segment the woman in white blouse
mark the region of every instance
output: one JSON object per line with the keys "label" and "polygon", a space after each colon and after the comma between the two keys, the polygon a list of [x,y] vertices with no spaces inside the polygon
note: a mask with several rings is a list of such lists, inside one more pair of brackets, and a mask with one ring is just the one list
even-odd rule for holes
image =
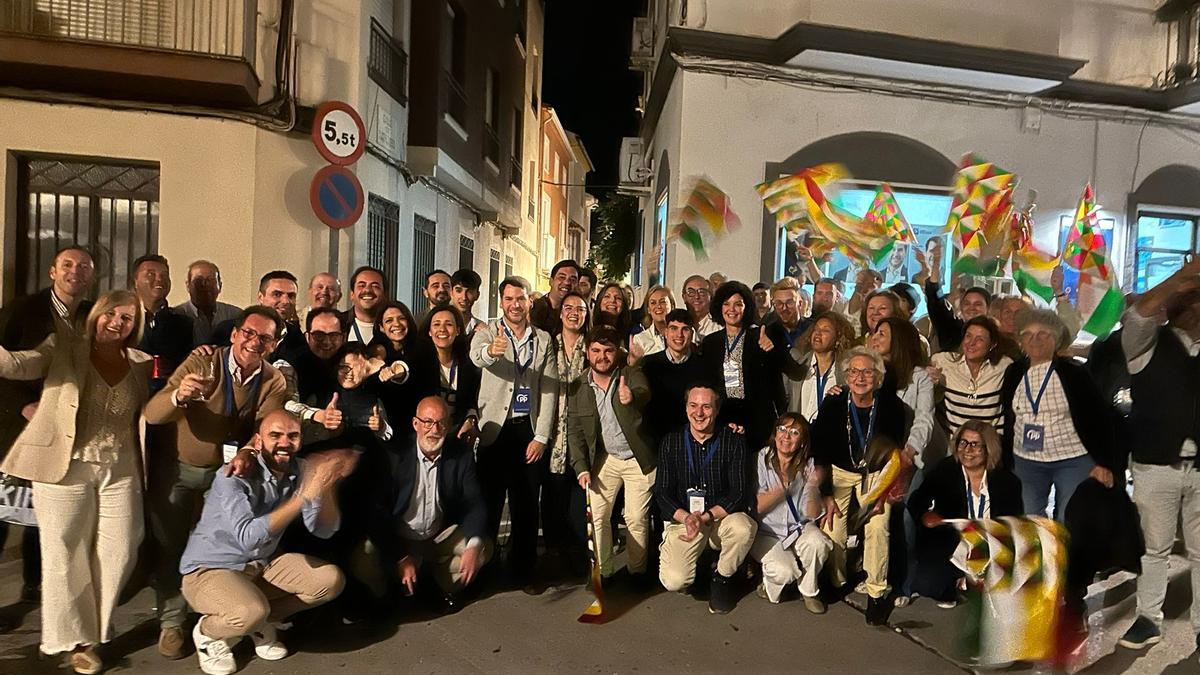
{"label": "woman in white blouse", "polygon": [[672,292],[667,286],[656,285],[649,290],[642,307],[643,318],[641,324],[642,330],[631,336],[629,342],[628,361],[631,366],[643,357],[665,350],[664,334],[666,327],[666,316],[676,307]]}
{"label": "woman in white blouse", "polygon": [[112,616],[122,587],[132,569],[143,533],[143,505],[144,449],[139,428],[140,412],[147,399],[151,357],[135,349],[142,335],[143,306],[134,293],[118,289],[99,298],[87,317],[85,334],[81,338],[54,334],[33,350],[12,352],[0,348],[0,377],[21,380],[46,379],[37,412],[12,447],[0,470],[32,482],[34,510],[40,526],[43,577],[41,651],[45,654],[68,653],[69,665],[78,673],[99,673],[104,667],[94,648],[112,637]]}

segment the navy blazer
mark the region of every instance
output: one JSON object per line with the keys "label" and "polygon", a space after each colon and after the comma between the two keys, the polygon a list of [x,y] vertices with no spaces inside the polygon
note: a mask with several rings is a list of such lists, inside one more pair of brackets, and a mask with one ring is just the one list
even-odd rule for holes
{"label": "navy blazer", "polygon": [[[456,524],[467,539],[486,536],[487,511],[477,476],[472,450],[450,435],[446,439],[441,454],[438,476],[438,500],[442,515],[442,528]],[[399,452],[386,452],[386,475],[380,477],[379,489],[374,491],[376,495],[371,538],[386,560],[395,562],[406,555],[407,544],[399,526],[413,496],[416,484],[417,450],[413,441],[405,444]]]}

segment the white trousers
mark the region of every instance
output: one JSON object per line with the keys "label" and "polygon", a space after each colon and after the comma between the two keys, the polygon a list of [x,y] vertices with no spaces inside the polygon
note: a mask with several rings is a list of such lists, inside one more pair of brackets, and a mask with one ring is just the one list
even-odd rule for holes
{"label": "white trousers", "polygon": [[833,548],[833,542],[814,522],[805,523],[798,539],[787,549],[783,548],[781,539],[760,530],[750,550],[750,556],[761,563],[764,588],[771,603],[778,603],[782,590],[789,584],[796,583],[802,595],[813,598],[819,594],[819,575]]}

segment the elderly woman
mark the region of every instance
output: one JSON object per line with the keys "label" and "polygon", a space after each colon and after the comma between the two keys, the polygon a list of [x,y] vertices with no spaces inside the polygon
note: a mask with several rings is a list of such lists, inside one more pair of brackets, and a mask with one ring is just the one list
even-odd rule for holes
{"label": "elderly woman", "polygon": [[1014,361],[1002,353],[1003,337],[997,325],[990,317],[980,316],[964,322],[963,338],[957,351],[933,354],[928,372],[935,383],[942,386],[943,396],[939,405],[938,419],[948,433],[952,434],[964,423],[972,420],[983,421],[998,429],[1002,426],[1003,410],[1001,391],[1005,372]]}
{"label": "elderly woman", "polygon": [[809,424],[800,414],[788,412],[778,418],[772,440],[759,454],[757,465],[758,488],[756,512],[760,525],[749,555],[761,563],[763,578],[760,594],[773,603],[778,603],[783,589],[793,583],[797,583],[807,610],[815,614],[826,612],[825,604],[819,599],[818,577],[833,547],[832,542],[815,521],[820,515],[822,506],[819,491],[820,475],[809,453]]}
{"label": "elderly woman", "polygon": [[104,668],[94,646],[112,638],[112,617],[122,587],[132,569],[143,532],[142,492],[145,469],[139,424],[141,408],[147,400],[151,358],[133,347],[139,343],[143,322],[142,304],[132,292],[120,290],[102,295],[88,315],[83,338],[52,335],[34,350],[13,352],[0,348],[0,377],[17,380],[46,379],[41,399],[33,418],[15,442],[0,469],[8,474],[32,481],[34,510],[40,526],[43,577],[41,653],[48,654],[69,653],[69,665],[78,673],[98,673]]}
{"label": "elderly woman", "polygon": [[791,349],[791,358],[803,367],[799,378],[788,378],[789,410],[798,412],[807,420],[814,421],[825,397],[835,386],[845,384],[839,379],[841,374],[835,367],[839,357],[852,347],[855,338],[854,329],[848,320],[838,312],[828,311],[815,316],[811,326]]}
{"label": "elderly woman", "polygon": [[638,332],[631,336],[629,342],[629,362],[632,366],[643,357],[665,350],[665,342],[666,316],[676,307],[671,290],[664,286],[658,285],[651,288],[647,294],[641,310],[642,318]]}
{"label": "elderly woman", "polygon": [[942,519],[989,519],[1023,514],[1021,481],[1001,465],[1002,452],[1000,440],[993,426],[985,421],[969,420],[958,427],[951,440],[952,454],[927,471],[924,482],[913,491],[908,501],[908,508],[914,520],[924,525],[917,533],[917,566],[913,582],[913,590],[937,601],[938,607],[951,608],[956,604],[958,579],[963,575],[952,561],[960,542],[958,531],[950,526],[938,525]]}
{"label": "elderly woman", "polygon": [[[882,387],[885,375],[885,362],[877,352],[865,347],[854,347],[844,356],[840,366],[847,384],[844,391],[825,398],[813,427],[813,448],[815,463],[824,471],[822,486],[825,508],[822,527],[835,543],[832,557],[834,581],[840,586],[846,582],[845,548],[848,536],[847,521],[852,496],[861,501],[880,479],[881,471],[868,471],[867,448],[878,439],[895,446],[904,436],[905,417],[903,405],[891,387]],[[886,601],[889,552],[888,541],[890,505],[885,504],[865,523],[863,563],[867,576],[863,589],[868,596],[867,622],[873,625],[885,624],[891,605]]]}
{"label": "elderly woman", "polygon": [[1005,372],[1001,396],[1004,412],[1003,441],[1006,458],[1013,456],[1012,465],[1023,486],[1023,499],[1026,510],[1032,514],[1045,514],[1051,486],[1055,489],[1054,518],[1061,521],[1067,505],[1077,486],[1090,476],[1107,487],[1112,487],[1113,437],[1110,417],[1099,412],[1105,410],[1105,401],[1084,367],[1073,360],[1058,354],[1070,345],[1069,332],[1053,310],[1028,309],[1017,316],[1018,340],[1027,359],[1013,364]]}

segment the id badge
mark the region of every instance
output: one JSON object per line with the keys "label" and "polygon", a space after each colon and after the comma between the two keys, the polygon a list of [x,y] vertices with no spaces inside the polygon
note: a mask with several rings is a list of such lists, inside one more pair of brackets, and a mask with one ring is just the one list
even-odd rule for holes
{"label": "id badge", "polygon": [[529,386],[520,386],[515,389],[512,408],[512,413],[518,415],[527,415],[531,413],[531,392]]}
{"label": "id badge", "polygon": [[725,360],[723,364],[724,385],[727,390],[741,387],[741,370],[738,364],[731,360]]}
{"label": "id badge", "polygon": [[785,538],[781,542],[781,547],[785,550],[790,550],[798,540],[802,531],[802,526],[796,526],[795,528],[791,529]]}
{"label": "id badge", "polygon": [[240,449],[237,444],[230,443],[226,443],[222,445],[223,462],[226,463],[230,462],[237,454]]}
{"label": "id badge", "polygon": [[699,489],[693,488],[687,490],[688,508],[689,513],[701,513],[707,510],[706,501],[706,491]]}
{"label": "id badge", "polygon": [[1044,446],[1044,428],[1042,425],[1030,424],[1024,424],[1022,443],[1023,447],[1026,451],[1035,452],[1039,452],[1043,450]]}

